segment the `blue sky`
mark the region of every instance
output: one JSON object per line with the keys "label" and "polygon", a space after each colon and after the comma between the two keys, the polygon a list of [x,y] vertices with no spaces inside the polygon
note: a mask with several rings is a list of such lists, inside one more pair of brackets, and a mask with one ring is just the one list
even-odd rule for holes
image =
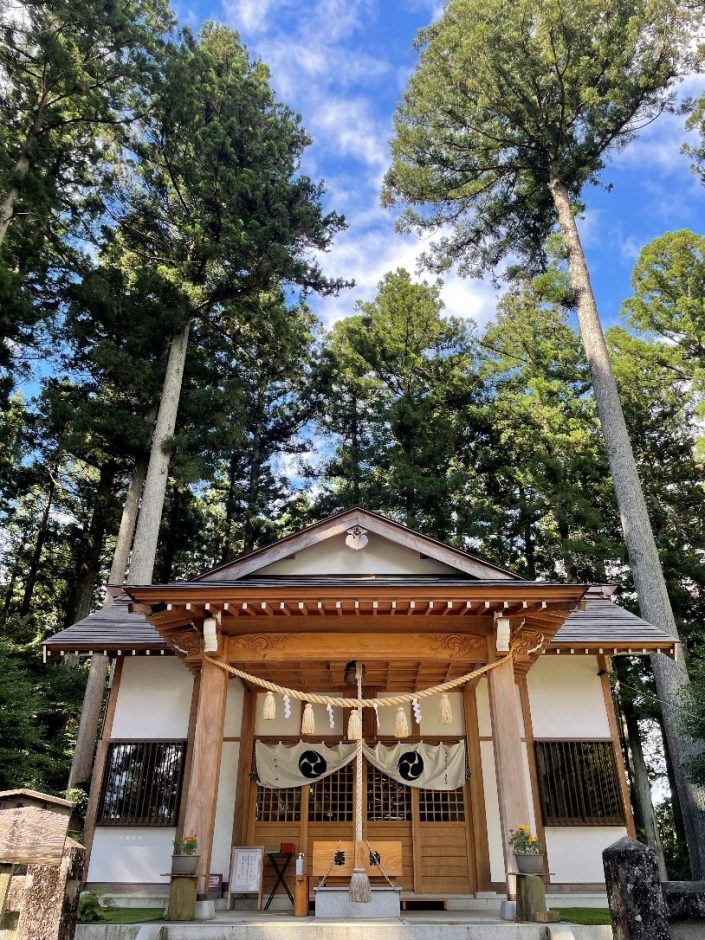
{"label": "blue sky", "polygon": [[[300,113],[313,140],[303,167],[313,177],[327,181],[327,206],[345,214],[349,225],[324,260],[325,272],[356,280],[356,287],[337,298],[313,299],[312,306],[326,324],[352,312],[355,299],[373,297],[383,273],[402,265],[413,272],[424,242],[394,232],[394,213],[379,206],[379,190],[388,164],[393,112],[415,63],[414,35],[442,11],[439,0],[199,0],[175,5],[180,21],[196,29],[207,18],[221,21],[238,30],[253,55],[267,63],[280,98]],[[593,188],[586,192],[587,211],[580,225],[604,324],[616,321],[622,300],[630,294],[629,277],[640,246],[666,231],[687,227],[702,233],[705,214],[705,188],[693,174],[680,150],[686,137],[683,118],[668,115],[644,130],[638,139],[613,157],[601,180],[612,185],[611,192]],[[443,296],[448,313],[473,317],[480,325],[492,317],[496,298],[489,282],[461,279],[453,272],[446,276]],[[694,78],[688,81],[686,89],[693,94],[705,87],[704,81]]]}

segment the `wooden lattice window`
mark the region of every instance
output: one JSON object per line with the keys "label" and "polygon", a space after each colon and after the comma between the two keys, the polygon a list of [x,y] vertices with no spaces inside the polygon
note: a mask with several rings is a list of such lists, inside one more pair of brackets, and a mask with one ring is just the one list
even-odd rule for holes
{"label": "wooden lattice window", "polygon": [[446,791],[419,789],[419,822],[461,822],[465,820],[464,789],[462,787],[455,790]]}
{"label": "wooden lattice window", "polygon": [[535,741],[535,750],[543,819],[545,826],[597,826],[620,825],[624,823],[624,813],[612,741]]}
{"label": "wooden lattice window", "polygon": [[301,788],[297,787],[278,789],[264,787],[258,784],[257,791],[255,817],[258,822],[299,822],[301,817]]}
{"label": "wooden lattice window", "polygon": [[309,785],[308,819],[312,822],[349,822],[353,820],[354,763],[350,763],[339,770],[325,778]]}
{"label": "wooden lattice window", "polygon": [[175,826],[177,822],[183,775],[186,742],[181,740],[113,741],[109,746],[98,814],[97,824],[103,826]]}
{"label": "wooden lattice window", "polygon": [[384,774],[369,763],[367,769],[367,817],[369,821],[407,821],[411,819],[411,795],[409,786],[401,784]]}

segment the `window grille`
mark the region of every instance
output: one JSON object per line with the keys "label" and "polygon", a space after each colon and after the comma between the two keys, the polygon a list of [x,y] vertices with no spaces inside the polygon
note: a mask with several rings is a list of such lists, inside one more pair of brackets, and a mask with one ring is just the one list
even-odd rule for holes
{"label": "window grille", "polygon": [[308,819],[312,822],[351,822],[353,817],[354,762],[352,762],[325,778],[309,785]]}
{"label": "window grille", "polygon": [[619,825],[624,823],[624,814],[612,741],[535,741],[535,750],[543,819],[545,826],[564,826]]}
{"label": "window grille", "polygon": [[177,822],[182,784],[186,741],[152,741],[123,741],[110,743],[100,801],[97,824],[104,826],[175,826]]}
{"label": "window grille", "polygon": [[464,794],[464,788],[446,791],[419,789],[419,822],[461,822],[465,820]]}
{"label": "window grille", "polygon": [[299,822],[301,818],[301,787],[296,787],[281,789],[266,788],[258,785],[257,792],[255,817],[258,822]]}
{"label": "window grille", "polygon": [[367,817],[369,821],[407,821],[411,819],[411,795],[410,788],[392,779],[370,764],[367,764]]}

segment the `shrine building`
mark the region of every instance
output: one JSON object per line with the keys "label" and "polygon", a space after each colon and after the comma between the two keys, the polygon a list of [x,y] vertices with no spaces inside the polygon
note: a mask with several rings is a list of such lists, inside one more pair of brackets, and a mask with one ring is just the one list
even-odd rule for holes
{"label": "shrine building", "polygon": [[[113,604],[47,639],[45,655],[106,653],[113,661],[110,693],[95,762],[86,830],[87,887],[115,892],[166,891],[174,838],[196,834],[202,871],[228,878],[233,846],[290,846],[311,868],[315,843],[352,840],[357,795],[348,732],[350,709],[315,703],[302,734],[303,702],[285,691],[349,698],[358,694],[348,681],[356,663],[362,663],[364,699],[408,698],[402,705],[363,708],[364,770],[361,794],[365,839],[401,842],[403,875],[395,879],[408,898],[460,898],[493,891],[503,896],[514,865],[507,832],[527,823],[545,848],[544,870],[552,892],[603,890],[602,849],[634,829],[610,684],[611,659],[619,655],[676,654],[672,637],[612,602],[612,586],[532,581],[368,511],[353,508],[186,582],[124,586]],[[442,694],[413,696],[477,672]],[[273,700],[260,683],[264,679],[274,686]],[[207,896],[205,877],[199,883],[199,897]]]}

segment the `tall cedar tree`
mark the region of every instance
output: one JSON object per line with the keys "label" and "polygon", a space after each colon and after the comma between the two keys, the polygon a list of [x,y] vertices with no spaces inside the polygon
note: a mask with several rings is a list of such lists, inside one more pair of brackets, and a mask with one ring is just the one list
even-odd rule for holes
{"label": "tall cedar tree", "polygon": [[145,106],[145,89],[154,74],[164,31],[171,26],[171,15],[166,0],[8,0],[0,11],[0,176],[0,368],[11,369],[13,341],[32,341],[33,325],[42,313],[27,287],[40,289],[52,259],[67,253],[68,245],[62,236],[73,224],[85,230],[94,212],[102,168],[119,158],[129,124]]}
{"label": "tall cedar tree", "polygon": [[[420,35],[421,59],[396,113],[393,164],[386,177],[384,200],[408,206],[401,225],[424,230],[449,222],[449,231],[435,243],[435,263],[444,267],[458,259],[466,272],[494,267],[510,251],[541,264],[543,242],[556,222],[563,237],[578,315],[642,616],[679,638],[631,447],[575,219],[583,186],[596,181],[608,151],[629,141],[641,125],[654,119],[672,104],[671,84],[686,65],[684,52],[699,19],[695,8],[668,0],[592,0],[568,5],[558,0],[451,0],[442,17]],[[687,781],[681,771],[684,757],[696,748],[679,727],[674,704],[688,680],[685,664],[655,653],[652,660],[683,809],[694,878],[705,876],[705,790]]]}
{"label": "tall cedar tree", "polygon": [[281,284],[307,291],[335,292],[344,282],[326,280],[311,254],[325,249],[344,222],[334,213],[323,215],[320,204],[323,188],[298,171],[300,158],[309,140],[296,115],[275,100],[264,65],[250,61],[235,32],[210,23],[196,39],[185,33],[181,44],[170,48],[152,110],[134,147],[139,159],[137,186],[129,193],[130,205],[121,222],[116,245],[123,266],[129,270],[151,265],[170,291],[178,293],[173,309],[181,325],[172,338],[133,552],[130,578],[145,582],[151,580],[169,463],[167,443],[174,432],[189,333],[193,321],[226,321],[233,304]]}
{"label": "tall cedar tree", "polygon": [[[106,255],[126,273],[154,272],[154,295],[165,300],[174,319],[130,563],[130,580],[145,584],[152,581],[170,462],[170,442],[175,430],[191,326],[195,319],[206,326],[226,323],[237,304],[275,287],[332,293],[344,284],[324,277],[313,255],[328,248],[333,236],[344,224],[340,215],[321,211],[322,187],[300,172],[300,159],[309,139],[296,115],[275,100],[264,64],[251,62],[236,33],[225,27],[208,23],[196,38],[185,30],[179,43],[166,48],[163,65],[152,92],[152,108],[140,124],[132,146],[138,162],[132,183],[124,192],[125,207]],[[88,769],[96,734],[99,709],[85,707],[71,779],[78,780]],[[104,686],[105,664],[94,666],[89,678],[85,701],[100,702],[96,689]]]}
{"label": "tall cedar tree", "polygon": [[329,430],[344,437],[326,473],[337,477],[342,506],[356,501],[386,511],[407,525],[442,539],[453,539],[456,533],[451,506],[456,472],[456,438],[460,412],[473,397],[473,329],[467,321],[443,317],[439,283],[414,283],[407,271],[400,269],[383,277],[374,301],[357,303],[357,314],[336,324],[330,349],[332,358],[332,388],[326,420]]}
{"label": "tall cedar tree", "polygon": [[591,393],[589,371],[576,334],[567,322],[567,312],[559,303],[547,301],[546,294],[562,292],[560,273],[554,270],[531,283],[516,284],[501,300],[495,322],[490,323],[482,336],[483,379],[487,385],[486,425],[492,430],[493,444],[483,452],[478,485],[488,494],[487,507],[496,507],[482,543],[490,556],[517,568],[529,578],[543,577],[573,581],[605,581],[605,560],[618,557],[621,551],[609,534],[614,522],[613,502],[605,483],[607,466]]}

